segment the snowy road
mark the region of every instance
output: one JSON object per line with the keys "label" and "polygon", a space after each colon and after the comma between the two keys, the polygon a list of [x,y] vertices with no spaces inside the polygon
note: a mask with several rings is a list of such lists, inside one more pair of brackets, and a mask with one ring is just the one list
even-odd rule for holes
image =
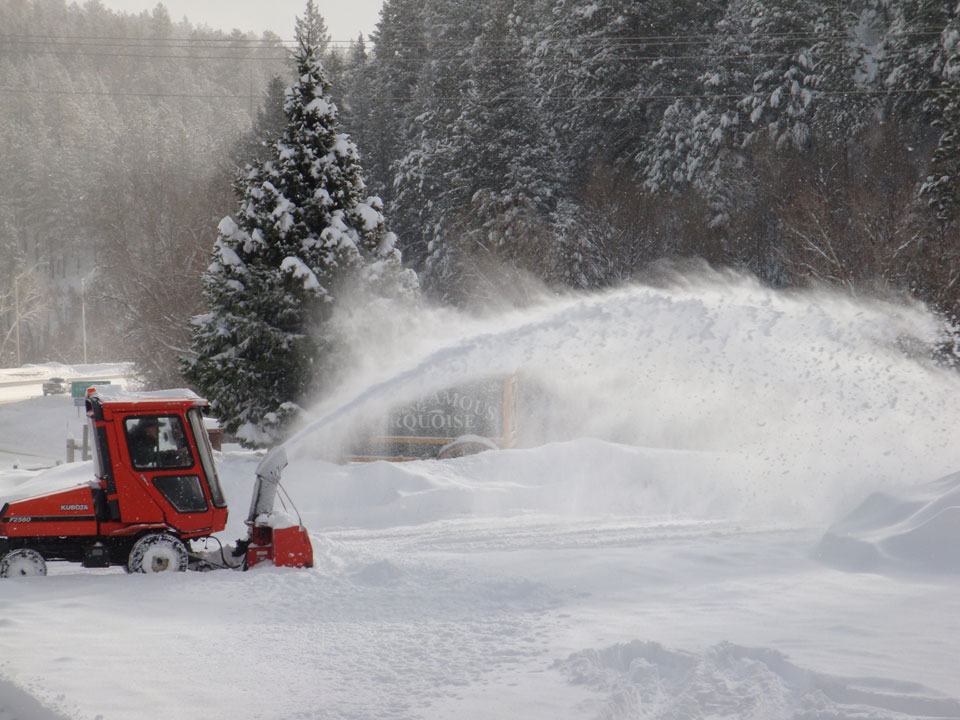
{"label": "snowy road", "polygon": [[31,398],[41,396],[43,383],[53,377],[62,377],[69,383],[73,380],[100,380],[122,385],[131,381],[134,377],[131,366],[126,363],[114,363],[106,365],[89,365],[67,366],[57,363],[50,363],[42,365],[29,365],[18,368],[0,369],[0,404],[22,401]]}
{"label": "snowy road", "polygon": [[[914,716],[960,717],[955,641],[960,635],[960,582],[956,578],[908,581],[828,570],[808,556],[818,537],[811,531],[735,528],[716,523],[674,525],[624,518],[575,522],[539,517],[504,523],[450,520],[413,528],[315,534],[319,563],[312,572],[266,569],[245,573],[217,572],[168,578],[130,577],[121,572],[61,568],[49,578],[11,584],[0,597],[4,653],[0,671],[68,717],[217,719],[222,718],[486,718],[530,713],[538,717],[787,717],[799,707],[852,719],[867,708],[875,719]],[[655,690],[660,714],[647,712]],[[90,667],[110,682],[90,682]]]}
{"label": "snowy road", "polygon": [[[20,468],[34,469],[47,468],[66,461],[67,452],[66,448],[68,437],[80,442],[85,419],[81,410],[73,406],[73,401],[69,394],[43,396],[41,387],[43,382],[54,376],[65,378],[67,382],[77,379],[106,381],[122,386],[133,378],[128,364],[115,363],[106,365],[67,366],[52,364],[0,370],[0,469],[16,465]],[[32,421],[41,425],[25,432],[18,426],[22,421],[22,410],[13,406],[28,402],[33,408]]]}

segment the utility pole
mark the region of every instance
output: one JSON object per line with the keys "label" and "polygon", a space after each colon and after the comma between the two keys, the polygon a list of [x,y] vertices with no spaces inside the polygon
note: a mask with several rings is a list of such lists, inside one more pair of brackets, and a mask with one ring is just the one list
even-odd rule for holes
{"label": "utility pole", "polygon": [[19,279],[26,273],[22,273],[14,277],[15,312],[15,324],[16,332],[15,336],[16,350],[16,366],[17,368],[21,367],[20,336],[20,324],[19,301],[18,285]]}
{"label": "utility pole", "polygon": [[85,309],[85,286],[86,276],[81,281],[81,312],[82,334],[83,363],[87,365],[87,341],[86,332]]}
{"label": "utility pole", "polygon": [[85,312],[85,285],[87,280],[96,273],[97,268],[95,268],[81,278],[81,314],[82,336],[82,344],[83,362],[85,365],[88,361],[87,348],[87,340]]}

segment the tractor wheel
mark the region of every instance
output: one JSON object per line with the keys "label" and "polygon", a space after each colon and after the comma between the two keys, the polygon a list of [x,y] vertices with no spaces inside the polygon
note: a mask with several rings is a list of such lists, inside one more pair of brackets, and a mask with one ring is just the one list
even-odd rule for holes
{"label": "tractor wheel", "polygon": [[149,574],[165,572],[181,572],[187,570],[188,560],[188,554],[183,542],[174,536],[166,533],[153,533],[141,537],[133,546],[130,552],[127,567],[129,573],[145,573]]}
{"label": "tractor wheel", "polygon": [[0,560],[0,578],[6,578],[26,576],[44,576],[48,573],[45,561],[40,552],[27,548],[20,548],[6,553]]}

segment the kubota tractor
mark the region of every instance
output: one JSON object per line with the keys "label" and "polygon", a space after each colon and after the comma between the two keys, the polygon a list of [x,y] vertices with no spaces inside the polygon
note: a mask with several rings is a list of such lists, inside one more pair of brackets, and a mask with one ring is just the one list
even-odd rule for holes
{"label": "kubota tractor", "polygon": [[193,551],[192,541],[212,536],[225,529],[228,510],[215,467],[213,452],[201,415],[208,402],[189,391],[134,394],[115,392],[108,395],[90,389],[85,404],[93,442],[94,478],[89,482],[60,491],[8,502],[0,506],[0,577],[46,574],[46,560],[76,561],[87,567],[124,566],[130,573],[151,573],[220,567],[246,569],[266,560],[278,566],[312,567],[312,546],[302,523],[285,521],[286,516],[273,513],[273,506],[286,456],[281,447],[268,454],[258,468],[256,484],[247,522],[248,536],[226,551],[221,547],[219,554]]}

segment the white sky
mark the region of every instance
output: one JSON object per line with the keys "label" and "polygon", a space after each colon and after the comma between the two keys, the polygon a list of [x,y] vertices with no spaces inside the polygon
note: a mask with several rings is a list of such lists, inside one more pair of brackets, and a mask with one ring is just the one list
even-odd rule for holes
{"label": "white sky", "polygon": [[[186,17],[194,24],[204,24],[213,29],[219,29],[229,32],[235,28],[245,32],[250,31],[260,33],[269,29],[285,39],[293,39],[295,17],[302,14],[306,5],[306,0],[162,0],[173,20],[178,21]],[[378,20],[383,0],[315,0],[315,5],[326,22],[333,40],[354,40],[361,31],[365,37],[372,32]],[[152,11],[161,0],[101,0],[104,6],[114,10],[136,14],[145,10]]]}

